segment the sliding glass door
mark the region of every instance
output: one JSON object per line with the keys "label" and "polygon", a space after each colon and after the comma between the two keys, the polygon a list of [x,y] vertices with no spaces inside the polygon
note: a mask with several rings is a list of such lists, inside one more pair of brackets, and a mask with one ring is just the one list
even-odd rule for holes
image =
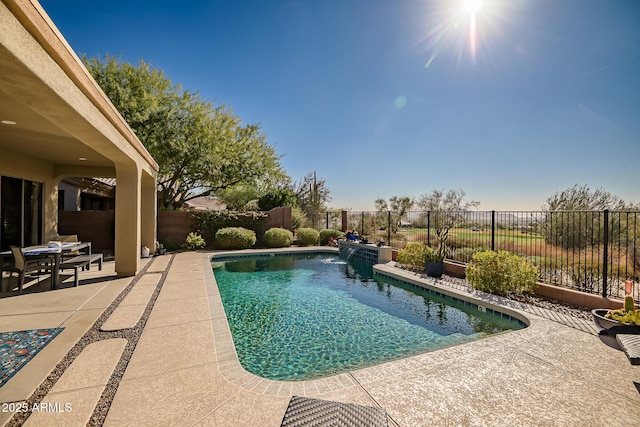
{"label": "sliding glass door", "polygon": [[1,222],[0,241],[0,250],[4,251],[9,249],[9,244],[23,247],[42,243],[43,195],[43,187],[42,183],[10,177],[2,176],[0,184],[0,218]]}

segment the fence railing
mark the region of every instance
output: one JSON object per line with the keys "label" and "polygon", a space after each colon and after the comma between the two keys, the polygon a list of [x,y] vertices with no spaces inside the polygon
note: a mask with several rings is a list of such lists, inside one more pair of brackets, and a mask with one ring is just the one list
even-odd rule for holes
{"label": "fence railing", "polygon": [[631,282],[634,299],[640,301],[640,211],[604,211],[440,211],[408,212],[401,216],[389,211],[379,212],[355,211],[326,213],[318,215],[317,228],[353,229],[373,242],[381,238],[392,246],[401,250],[409,241],[421,241],[433,247],[437,247],[436,230],[446,225],[451,226],[447,243],[447,255],[449,259],[466,263],[470,261],[474,253],[484,250],[504,250],[519,254],[538,267],[541,281],[607,297],[624,297],[626,290],[626,281]]}

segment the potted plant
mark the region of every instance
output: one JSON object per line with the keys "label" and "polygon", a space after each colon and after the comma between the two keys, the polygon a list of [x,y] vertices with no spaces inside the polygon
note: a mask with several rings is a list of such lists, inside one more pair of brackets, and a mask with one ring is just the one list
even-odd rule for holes
{"label": "potted plant", "polygon": [[602,309],[596,309],[592,310],[593,319],[597,326],[601,328],[600,335],[614,335],[619,333],[640,334],[640,309],[636,309],[632,295],[626,295],[623,308],[614,310]]}
{"label": "potted plant", "polygon": [[426,255],[426,260],[425,269],[428,276],[437,278],[441,277],[444,272],[444,262],[446,250],[446,240],[448,239],[449,225],[435,231],[439,244],[438,249],[433,252],[428,252]]}
{"label": "potted plant", "polygon": [[158,255],[162,255],[166,254],[166,249],[162,243],[160,242],[156,242],[156,251]]}

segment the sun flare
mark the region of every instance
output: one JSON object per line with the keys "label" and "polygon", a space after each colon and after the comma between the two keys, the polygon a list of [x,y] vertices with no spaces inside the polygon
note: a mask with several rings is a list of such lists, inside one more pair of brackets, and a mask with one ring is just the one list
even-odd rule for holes
{"label": "sun flare", "polygon": [[482,0],[464,0],[464,9],[469,13],[473,14],[477,13],[480,9],[482,5]]}

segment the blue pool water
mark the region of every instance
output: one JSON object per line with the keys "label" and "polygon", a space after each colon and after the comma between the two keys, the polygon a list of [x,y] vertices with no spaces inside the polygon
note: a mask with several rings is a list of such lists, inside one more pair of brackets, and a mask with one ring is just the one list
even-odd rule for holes
{"label": "blue pool water", "polygon": [[431,295],[400,282],[372,276],[371,266],[346,262],[332,254],[309,254],[214,260],[212,265],[240,362],[246,370],[262,377],[277,380],[306,380],[360,368],[482,338],[492,334],[523,328],[522,324],[499,315],[480,312],[459,302],[448,301],[442,296]]}

